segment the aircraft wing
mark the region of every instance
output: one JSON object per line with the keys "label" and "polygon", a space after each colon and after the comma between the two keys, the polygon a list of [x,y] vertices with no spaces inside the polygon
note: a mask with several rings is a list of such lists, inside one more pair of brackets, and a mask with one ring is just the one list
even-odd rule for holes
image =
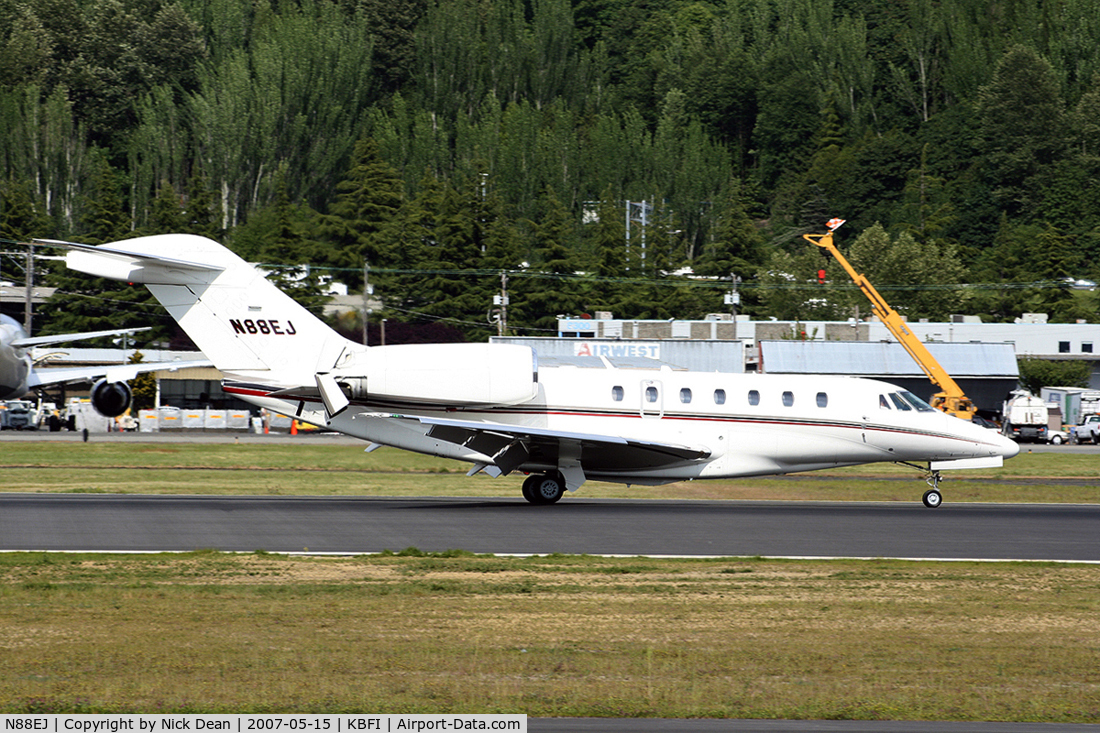
{"label": "aircraft wing", "polygon": [[213,362],[209,360],[195,360],[191,361],[149,362],[93,367],[34,368],[27,379],[28,390],[45,386],[64,383],[94,381],[100,378],[105,378],[110,382],[128,381],[140,374],[155,371],[175,371],[186,368],[205,367],[213,367]]}
{"label": "aircraft wing", "polygon": [[492,458],[494,467],[505,475],[525,463],[557,467],[562,456],[578,461],[586,473],[615,472],[650,469],[708,459],[711,453],[709,449],[662,442],[627,438],[615,435],[575,432],[508,424],[409,416],[429,426],[428,436],[469,448]]}

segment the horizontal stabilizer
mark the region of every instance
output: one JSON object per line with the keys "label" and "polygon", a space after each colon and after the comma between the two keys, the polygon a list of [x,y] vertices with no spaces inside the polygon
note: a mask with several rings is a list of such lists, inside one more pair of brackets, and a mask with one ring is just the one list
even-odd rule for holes
{"label": "horizontal stabilizer", "polygon": [[36,368],[28,377],[28,389],[34,389],[50,385],[68,383],[91,382],[103,377],[110,382],[128,381],[143,373],[159,371],[175,371],[188,368],[213,367],[213,362],[206,360],[195,360],[193,361],[147,362],[110,366],[94,367]]}
{"label": "horizontal stabilizer", "polygon": [[[55,240],[35,240],[36,243],[62,247],[70,250],[66,255],[66,264],[72,269],[98,276],[122,281],[149,283],[178,281],[180,273],[207,274],[224,271],[223,266],[178,259],[143,250],[138,246],[128,247],[122,242],[96,246]],[[172,271],[177,271],[174,276],[166,275]]]}
{"label": "horizontal stabilizer", "polygon": [[59,344],[82,340],[121,335],[150,330],[150,327],[135,328],[62,334],[57,334],[19,339],[12,341],[11,345],[16,348],[24,348],[34,346]]}

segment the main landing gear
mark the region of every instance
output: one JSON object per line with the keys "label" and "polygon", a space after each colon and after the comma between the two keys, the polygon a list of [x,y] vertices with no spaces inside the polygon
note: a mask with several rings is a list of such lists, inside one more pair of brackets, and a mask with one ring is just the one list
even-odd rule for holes
{"label": "main landing gear", "polygon": [[523,497],[529,502],[536,505],[556,503],[563,496],[565,489],[565,480],[559,472],[547,474],[532,474],[523,481],[522,488]]}
{"label": "main landing gear", "polygon": [[911,467],[926,473],[925,479],[930,488],[923,494],[922,501],[925,506],[933,509],[937,508],[942,504],[943,498],[938,486],[941,479],[940,471],[902,461],[898,461],[899,464]]}

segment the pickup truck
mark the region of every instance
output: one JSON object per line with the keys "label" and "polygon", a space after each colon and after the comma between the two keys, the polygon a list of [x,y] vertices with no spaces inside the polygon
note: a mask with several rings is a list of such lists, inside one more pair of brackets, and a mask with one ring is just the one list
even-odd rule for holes
{"label": "pickup truck", "polygon": [[1095,444],[1100,443],[1100,415],[1090,415],[1086,417],[1085,422],[1074,427],[1072,436],[1074,443],[1078,444],[1090,442]]}

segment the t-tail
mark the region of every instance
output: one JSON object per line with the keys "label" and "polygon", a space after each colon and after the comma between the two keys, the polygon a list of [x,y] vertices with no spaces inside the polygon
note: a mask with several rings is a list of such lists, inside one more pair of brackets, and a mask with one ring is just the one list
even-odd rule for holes
{"label": "t-tail", "polygon": [[303,397],[325,408],[316,420],[323,423],[344,411],[353,401],[365,407],[368,402],[391,412],[416,404],[441,406],[511,404],[529,401],[538,393],[537,365],[533,351],[527,346],[477,343],[396,345],[369,348],[345,339],[266,279],[263,273],[220,244],[205,238],[186,234],[168,234],[120,241],[100,246],[60,243],[70,248],[65,261],[71,269],[106,278],[145,284],[205,355],[232,381],[273,386],[266,394],[273,397]]}
{"label": "t-tail", "polygon": [[185,234],[166,234],[119,241],[99,246],[65,243],[70,249],[65,258],[69,268],[97,276],[145,285],[220,371],[267,382],[287,384],[310,384],[317,372],[328,372],[348,348],[363,348],[341,336],[266,279],[260,271],[223,246],[206,238]]}

